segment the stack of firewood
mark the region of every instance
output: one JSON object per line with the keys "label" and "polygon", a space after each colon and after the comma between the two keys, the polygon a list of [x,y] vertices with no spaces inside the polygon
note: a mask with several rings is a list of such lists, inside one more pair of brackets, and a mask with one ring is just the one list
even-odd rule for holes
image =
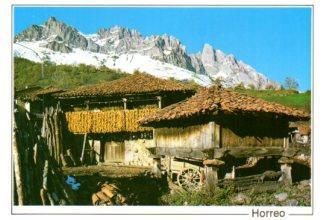
{"label": "stack of firewood", "polygon": [[127,205],[127,202],[126,197],[125,197],[121,194],[119,189],[116,185],[112,184],[105,184],[107,183],[103,184],[102,183],[100,191],[97,192],[92,195],[92,201],[93,205],[109,206],[114,205]]}
{"label": "stack of firewood", "polygon": [[[62,171],[54,158],[57,153],[51,152],[51,148],[49,149],[45,139],[40,136],[40,129],[35,119],[27,112],[23,109],[15,106],[14,119],[13,148],[14,174],[14,205],[58,205],[75,204],[75,198],[72,190],[66,183]],[[51,135],[54,136],[53,132]]]}

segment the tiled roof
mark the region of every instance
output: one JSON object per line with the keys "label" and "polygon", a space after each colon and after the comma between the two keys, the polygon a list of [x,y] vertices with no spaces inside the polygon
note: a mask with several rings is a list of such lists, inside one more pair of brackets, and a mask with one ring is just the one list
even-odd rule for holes
{"label": "tiled roof", "polygon": [[162,109],[140,121],[143,125],[155,123],[162,121],[168,121],[189,118],[189,117],[213,114],[220,112],[226,113],[251,112],[256,112],[271,113],[282,116],[287,117],[291,120],[306,120],[310,118],[309,114],[297,109],[290,108],[280,104],[266,101],[262,99],[253,97],[235,92],[231,90],[215,87],[201,89],[193,96],[187,100],[179,103],[174,104]]}

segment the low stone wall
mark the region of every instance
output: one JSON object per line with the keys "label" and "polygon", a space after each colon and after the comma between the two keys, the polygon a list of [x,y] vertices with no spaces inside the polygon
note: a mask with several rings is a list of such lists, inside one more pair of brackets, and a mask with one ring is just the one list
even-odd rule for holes
{"label": "low stone wall", "polygon": [[148,166],[152,166],[153,162],[153,159],[149,157],[150,153],[149,152],[146,148],[152,147],[154,146],[154,142],[153,140],[143,139],[139,139],[135,140],[126,140],[125,143],[125,164],[128,165]]}

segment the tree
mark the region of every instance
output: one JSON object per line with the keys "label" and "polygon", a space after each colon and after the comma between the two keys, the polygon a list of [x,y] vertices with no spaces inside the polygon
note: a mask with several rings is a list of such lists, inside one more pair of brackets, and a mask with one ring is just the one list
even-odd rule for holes
{"label": "tree", "polygon": [[290,89],[297,90],[299,86],[298,82],[296,81],[297,80],[291,77],[286,77],[285,79],[284,86],[286,89]]}
{"label": "tree", "polygon": [[241,82],[235,86],[234,89],[237,90],[244,90],[245,88],[244,84],[242,83],[244,82]]}
{"label": "tree", "polygon": [[247,87],[252,90],[255,90],[256,88],[254,84],[252,83],[247,86]]}
{"label": "tree", "polygon": [[266,90],[275,90],[276,89],[276,85],[272,83],[268,83],[265,87]]}

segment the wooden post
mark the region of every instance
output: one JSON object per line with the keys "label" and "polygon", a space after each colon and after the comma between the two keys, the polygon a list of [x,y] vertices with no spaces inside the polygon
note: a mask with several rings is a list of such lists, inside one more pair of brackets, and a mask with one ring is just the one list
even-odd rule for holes
{"label": "wooden post", "polygon": [[93,138],[90,142],[90,149],[91,147],[90,152],[90,164],[92,165],[94,158],[95,154],[94,143],[95,140]]}
{"label": "wooden post", "polygon": [[162,106],[162,96],[157,96],[158,104],[158,106],[161,110]]}
{"label": "wooden post", "polygon": [[74,167],[75,166],[77,165],[77,164],[75,160],[71,151],[71,149],[68,149],[66,152],[66,153],[72,162]]}
{"label": "wooden post", "polygon": [[17,141],[17,132],[15,129],[14,133],[13,142],[13,154],[15,181],[17,194],[18,200],[18,205],[24,205],[25,203],[25,197],[24,182],[21,163],[22,165],[22,161],[21,154]]}
{"label": "wooden post", "polygon": [[124,107],[124,110],[128,109],[127,108],[127,99],[126,98],[122,98],[123,103]]}
{"label": "wooden post", "polygon": [[87,101],[89,100],[85,101],[86,110],[89,110],[89,101]]}
{"label": "wooden post", "polygon": [[84,136],[83,144],[82,151],[80,159],[81,164],[83,164],[85,151],[87,137],[87,133],[85,133]]}

